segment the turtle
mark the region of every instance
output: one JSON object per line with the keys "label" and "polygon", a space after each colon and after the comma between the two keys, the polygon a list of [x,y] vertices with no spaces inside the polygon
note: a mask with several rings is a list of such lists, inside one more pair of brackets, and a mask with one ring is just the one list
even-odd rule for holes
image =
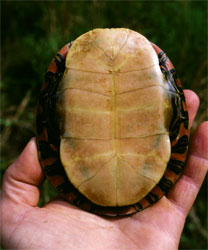
{"label": "turtle", "polygon": [[174,67],[170,60],[162,50],[138,32],[125,28],[97,28],[83,34],[73,41],[66,44],[56,55],[49,66],[39,97],[37,117],[37,143],[39,160],[46,177],[55,188],[61,198],[88,212],[103,216],[116,216],[129,215],[143,210],[154,204],[173,187],[183,171],[188,151],[189,133],[188,114],[182,86]]}

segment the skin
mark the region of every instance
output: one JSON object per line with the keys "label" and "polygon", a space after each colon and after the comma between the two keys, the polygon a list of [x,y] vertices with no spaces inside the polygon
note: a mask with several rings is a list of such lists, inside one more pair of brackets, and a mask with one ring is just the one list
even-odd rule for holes
{"label": "skin", "polygon": [[[8,168],[4,176],[0,203],[1,211],[1,233],[3,246],[7,249],[94,249],[151,249],[177,249],[187,214],[191,208],[206,174],[208,166],[208,122],[204,122],[198,128],[191,142],[189,155],[186,166],[182,176],[171,191],[158,202],[154,205],[146,209],[141,212],[128,217],[118,218],[107,218],[94,215],[81,210],[66,202],[58,199],[49,202],[41,208],[37,207],[40,193],[39,187],[44,182],[44,176],[38,161],[36,144],[34,139],[31,140],[17,160]],[[187,90],[185,92],[189,114],[190,124],[192,123],[197,111],[199,104],[199,99],[193,91]]]}

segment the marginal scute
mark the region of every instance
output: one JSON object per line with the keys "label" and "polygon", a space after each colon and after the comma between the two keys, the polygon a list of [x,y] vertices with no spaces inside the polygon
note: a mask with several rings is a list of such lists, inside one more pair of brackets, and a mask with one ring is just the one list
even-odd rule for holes
{"label": "marginal scute", "polygon": [[159,65],[158,57],[150,42],[140,34],[127,29],[96,29],[81,36],[75,40],[66,57],[66,69],[58,89],[58,100],[56,110],[58,117],[61,117],[60,128],[60,156],[62,164],[71,183],[86,197],[94,203],[103,206],[124,206],[136,203],[146,196],[160,180],[164,173],[171,154],[169,131],[170,118],[172,114],[172,105],[169,91]]}

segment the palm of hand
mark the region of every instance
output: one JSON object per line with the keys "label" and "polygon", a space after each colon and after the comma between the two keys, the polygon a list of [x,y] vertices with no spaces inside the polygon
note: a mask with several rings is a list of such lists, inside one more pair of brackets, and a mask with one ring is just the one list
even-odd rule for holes
{"label": "palm of hand", "polygon": [[[17,246],[28,248],[28,242],[32,246],[39,248],[45,247],[51,249],[55,248],[68,249],[144,249],[154,249],[155,245],[159,249],[176,249],[179,241],[181,232],[185,217],[184,213],[176,207],[166,198],[162,198],[156,205],[137,214],[128,217],[108,219],[84,212],[62,201],[57,200],[49,203],[43,208],[29,209],[25,214],[20,223],[18,228],[12,237],[17,242]],[[34,233],[36,234],[34,238]]]}
{"label": "palm of hand", "polygon": [[[39,242],[40,247],[46,242],[50,244],[49,248],[53,248],[54,244],[66,249],[99,249],[102,245],[101,249],[155,249],[155,245],[159,249],[176,249],[179,241],[185,218],[185,214],[181,211],[166,198],[164,197],[154,206],[138,214],[132,216],[120,218],[115,218],[109,219],[86,213],[62,201],[55,201],[50,203],[41,211],[36,211],[29,219],[33,218],[27,232],[31,232],[38,231],[41,227],[42,231],[38,233],[44,236],[43,242]],[[23,225],[24,231],[25,229],[25,225]],[[33,230],[30,229],[32,225]],[[54,238],[51,239],[52,234]]]}
{"label": "palm of hand", "polygon": [[[2,233],[3,245],[10,248],[43,249],[41,248],[58,249],[154,249],[177,249],[185,220],[188,212],[193,203],[207,170],[205,157],[206,157],[207,142],[206,138],[207,134],[205,130],[208,124],[204,123],[199,128],[191,146],[190,155],[183,175],[169,194],[153,206],[141,212],[128,217],[110,218],[106,218],[87,213],[65,202],[58,199],[50,202],[41,208],[37,207],[39,196],[39,186],[43,180],[43,174],[38,162],[36,146],[34,139],[30,142],[19,158],[8,170],[5,175],[2,189],[1,206],[3,228]],[[198,99],[189,90],[186,94],[189,111],[190,123],[192,123],[194,117],[198,106]]]}

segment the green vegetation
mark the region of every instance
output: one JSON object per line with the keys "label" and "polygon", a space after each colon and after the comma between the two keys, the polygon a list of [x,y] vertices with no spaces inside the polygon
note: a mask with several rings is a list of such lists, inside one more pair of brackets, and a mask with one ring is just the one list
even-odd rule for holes
{"label": "green vegetation", "polygon": [[[52,58],[61,47],[69,41],[73,40],[83,33],[98,27],[127,27],[143,34],[150,40],[158,45],[168,54],[176,68],[184,87],[194,90],[200,97],[201,103],[199,112],[193,126],[193,132],[199,124],[207,118],[207,33],[207,1],[134,1],[97,1],[92,1],[21,1],[2,1],[1,54],[2,61],[1,70],[1,117],[0,121],[1,127],[1,174],[3,174],[8,165],[15,160],[29,139],[35,135],[35,123],[36,105],[42,81],[48,66]],[[205,181],[198,197],[188,217],[181,240],[180,249],[208,249],[207,238],[207,181]],[[46,182],[42,191],[40,205],[49,200],[54,193]]]}

